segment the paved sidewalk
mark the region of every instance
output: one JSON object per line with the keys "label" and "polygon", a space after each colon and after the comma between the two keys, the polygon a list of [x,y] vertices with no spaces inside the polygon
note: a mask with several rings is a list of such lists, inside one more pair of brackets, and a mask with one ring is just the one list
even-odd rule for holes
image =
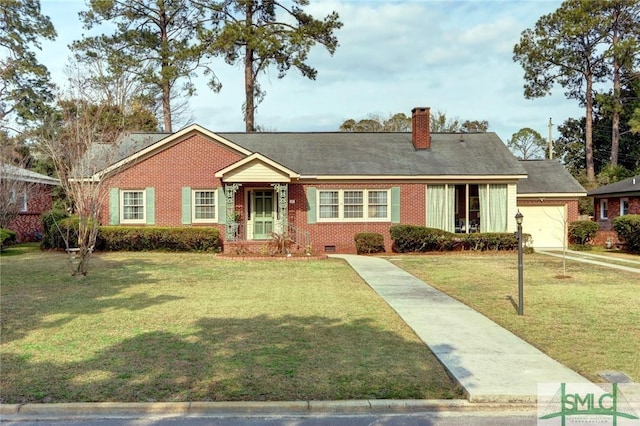
{"label": "paved sidewalk", "polygon": [[427,284],[382,258],[352,255],[331,255],[331,257],[345,259],[358,274],[391,306],[425,343],[463,388],[470,402],[521,402],[534,403],[537,398],[537,383],[588,383],[588,380],[556,361],[479,313]]}
{"label": "paved sidewalk", "polygon": [[[630,272],[640,273],[640,268],[636,267],[631,267],[607,262],[607,260],[636,264],[640,265],[640,261],[622,258],[613,258],[605,256],[583,252],[579,252],[570,250],[566,250],[566,256],[561,253],[556,253],[541,249],[535,249],[536,253],[542,254],[559,258],[565,258],[568,260],[586,263],[613,268]],[[602,261],[594,260],[584,257],[589,257],[603,259]]]}

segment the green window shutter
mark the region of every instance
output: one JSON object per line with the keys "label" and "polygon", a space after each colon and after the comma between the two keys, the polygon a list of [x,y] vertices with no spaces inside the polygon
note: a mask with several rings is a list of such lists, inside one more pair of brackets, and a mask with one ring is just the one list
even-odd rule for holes
{"label": "green window shutter", "polygon": [[146,204],[145,209],[146,225],[155,225],[155,188],[151,187],[146,188]]}
{"label": "green window shutter", "polygon": [[391,187],[391,223],[400,223],[400,187]]}
{"label": "green window shutter", "polygon": [[192,196],[192,192],[190,187],[182,187],[182,224],[191,224],[192,218],[192,202],[191,198]]}
{"label": "green window shutter", "polygon": [[216,201],[218,205],[217,212],[217,223],[226,223],[226,198],[224,188],[218,188],[216,196]]}
{"label": "green window shutter", "polygon": [[120,219],[119,215],[120,211],[119,188],[109,188],[109,225],[117,225],[120,223]]}
{"label": "green window shutter", "polygon": [[307,202],[308,206],[307,217],[307,224],[315,224],[317,221],[316,195],[316,187],[307,187]]}

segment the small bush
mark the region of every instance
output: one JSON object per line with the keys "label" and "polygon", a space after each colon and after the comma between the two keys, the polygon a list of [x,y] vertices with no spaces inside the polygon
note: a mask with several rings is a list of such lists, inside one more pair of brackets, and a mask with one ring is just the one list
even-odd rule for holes
{"label": "small bush", "polygon": [[381,234],[377,233],[357,233],[354,238],[356,246],[356,250],[358,254],[365,254],[380,253],[385,252],[384,238]]}
{"label": "small bush", "polygon": [[618,236],[618,239],[625,243],[628,251],[635,253],[640,253],[640,215],[627,215],[616,217],[613,221],[613,226]]}
{"label": "small bush", "polygon": [[588,220],[583,220],[581,221],[574,221],[569,224],[568,233],[570,243],[580,245],[585,245],[595,238],[597,232],[600,228],[600,225],[598,223]]}
{"label": "small bush", "polygon": [[61,226],[62,222],[70,216],[64,210],[51,210],[43,214],[41,221],[43,226],[43,235],[41,243],[41,247],[44,249],[57,249],[55,248],[65,249],[66,247],[63,236],[67,235],[67,229]]}
{"label": "small bush", "polygon": [[290,254],[290,250],[294,240],[290,237],[288,233],[283,233],[271,232],[270,235],[271,240],[270,241],[267,248],[269,255],[280,254]]}
{"label": "small bush", "polygon": [[8,246],[15,244],[17,240],[17,233],[8,229],[2,228],[0,228],[0,250]]}
{"label": "small bush", "polygon": [[140,251],[155,250],[178,251],[206,251],[219,249],[219,232],[217,228],[209,227],[136,227],[105,226],[100,229],[96,243],[96,248],[100,250],[119,251]]}

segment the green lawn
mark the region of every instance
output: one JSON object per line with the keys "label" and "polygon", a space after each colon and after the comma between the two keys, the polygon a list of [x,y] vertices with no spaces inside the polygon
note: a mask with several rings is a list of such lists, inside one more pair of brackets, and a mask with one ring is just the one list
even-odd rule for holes
{"label": "green lawn", "polygon": [[636,381],[640,381],[640,274],[616,270],[567,260],[565,274],[561,259],[537,254],[524,255],[524,317],[518,316],[514,305],[518,300],[517,256],[513,254],[464,254],[450,255],[404,256],[392,258],[394,263],[475,309],[534,345],[552,357],[592,380],[601,381],[596,372],[607,370],[624,371]]}
{"label": "green lawn", "polygon": [[141,253],[102,253],[95,256],[87,278],[70,277],[65,255],[15,246],[0,255],[1,290],[1,403],[95,401],[306,400],[380,398],[456,398],[462,396],[430,351],[400,319],[344,262],[336,260],[298,261],[240,261],[217,259],[210,254]]}

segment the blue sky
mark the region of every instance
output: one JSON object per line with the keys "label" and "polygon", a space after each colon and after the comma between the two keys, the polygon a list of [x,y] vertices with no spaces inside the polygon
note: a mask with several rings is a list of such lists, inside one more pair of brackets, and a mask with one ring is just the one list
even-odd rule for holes
{"label": "blue sky", "polygon": [[[556,126],[570,117],[578,118],[584,114],[577,102],[564,97],[562,88],[557,87],[550,96],[533,100],[523,98],[523,69],[512,60],[512,51],[523,30],[533,27],[539,17],[552,12],[560,6],[561,0],[518,0],[457,1],[312,0],[307,10],[319,17],[337,10],[344,25],[337,33],[340,45],[332,58],[324,49],[316,48],[310,53],[309,64],[318,70],[317,80],[313,81],[303,78],[294,69],[283,79],[278,79],[276,70],[261,76],[260,83],[267,95],[258,108],[256,119],[258,124],[274,131],[334,131],[347,118],[361,119],[372,113],[384,116],[398,112],[409,114],[413,107],[424,106],[464,120],[489,120],[489,130],[497,133],[505,142],[521,128],[531,127],[547,138],[549,117]],[[197,95],[188,100],[192,121],[214,131],[242,131],[243,70],[216,60],[213,66],[224,87],[220,93],[212,93],[203,81],[198,83]],[[64,67],[70,55],[67,46],[85,32],[76,12],[87,8],[83,0],[41,0],[43,13],[50,17],[58,33],[58,40],[44,43],[38,59],[49,68],[55,82],[60,86],[65,85]],[[554,138],[559,135],[554,125]]]}

